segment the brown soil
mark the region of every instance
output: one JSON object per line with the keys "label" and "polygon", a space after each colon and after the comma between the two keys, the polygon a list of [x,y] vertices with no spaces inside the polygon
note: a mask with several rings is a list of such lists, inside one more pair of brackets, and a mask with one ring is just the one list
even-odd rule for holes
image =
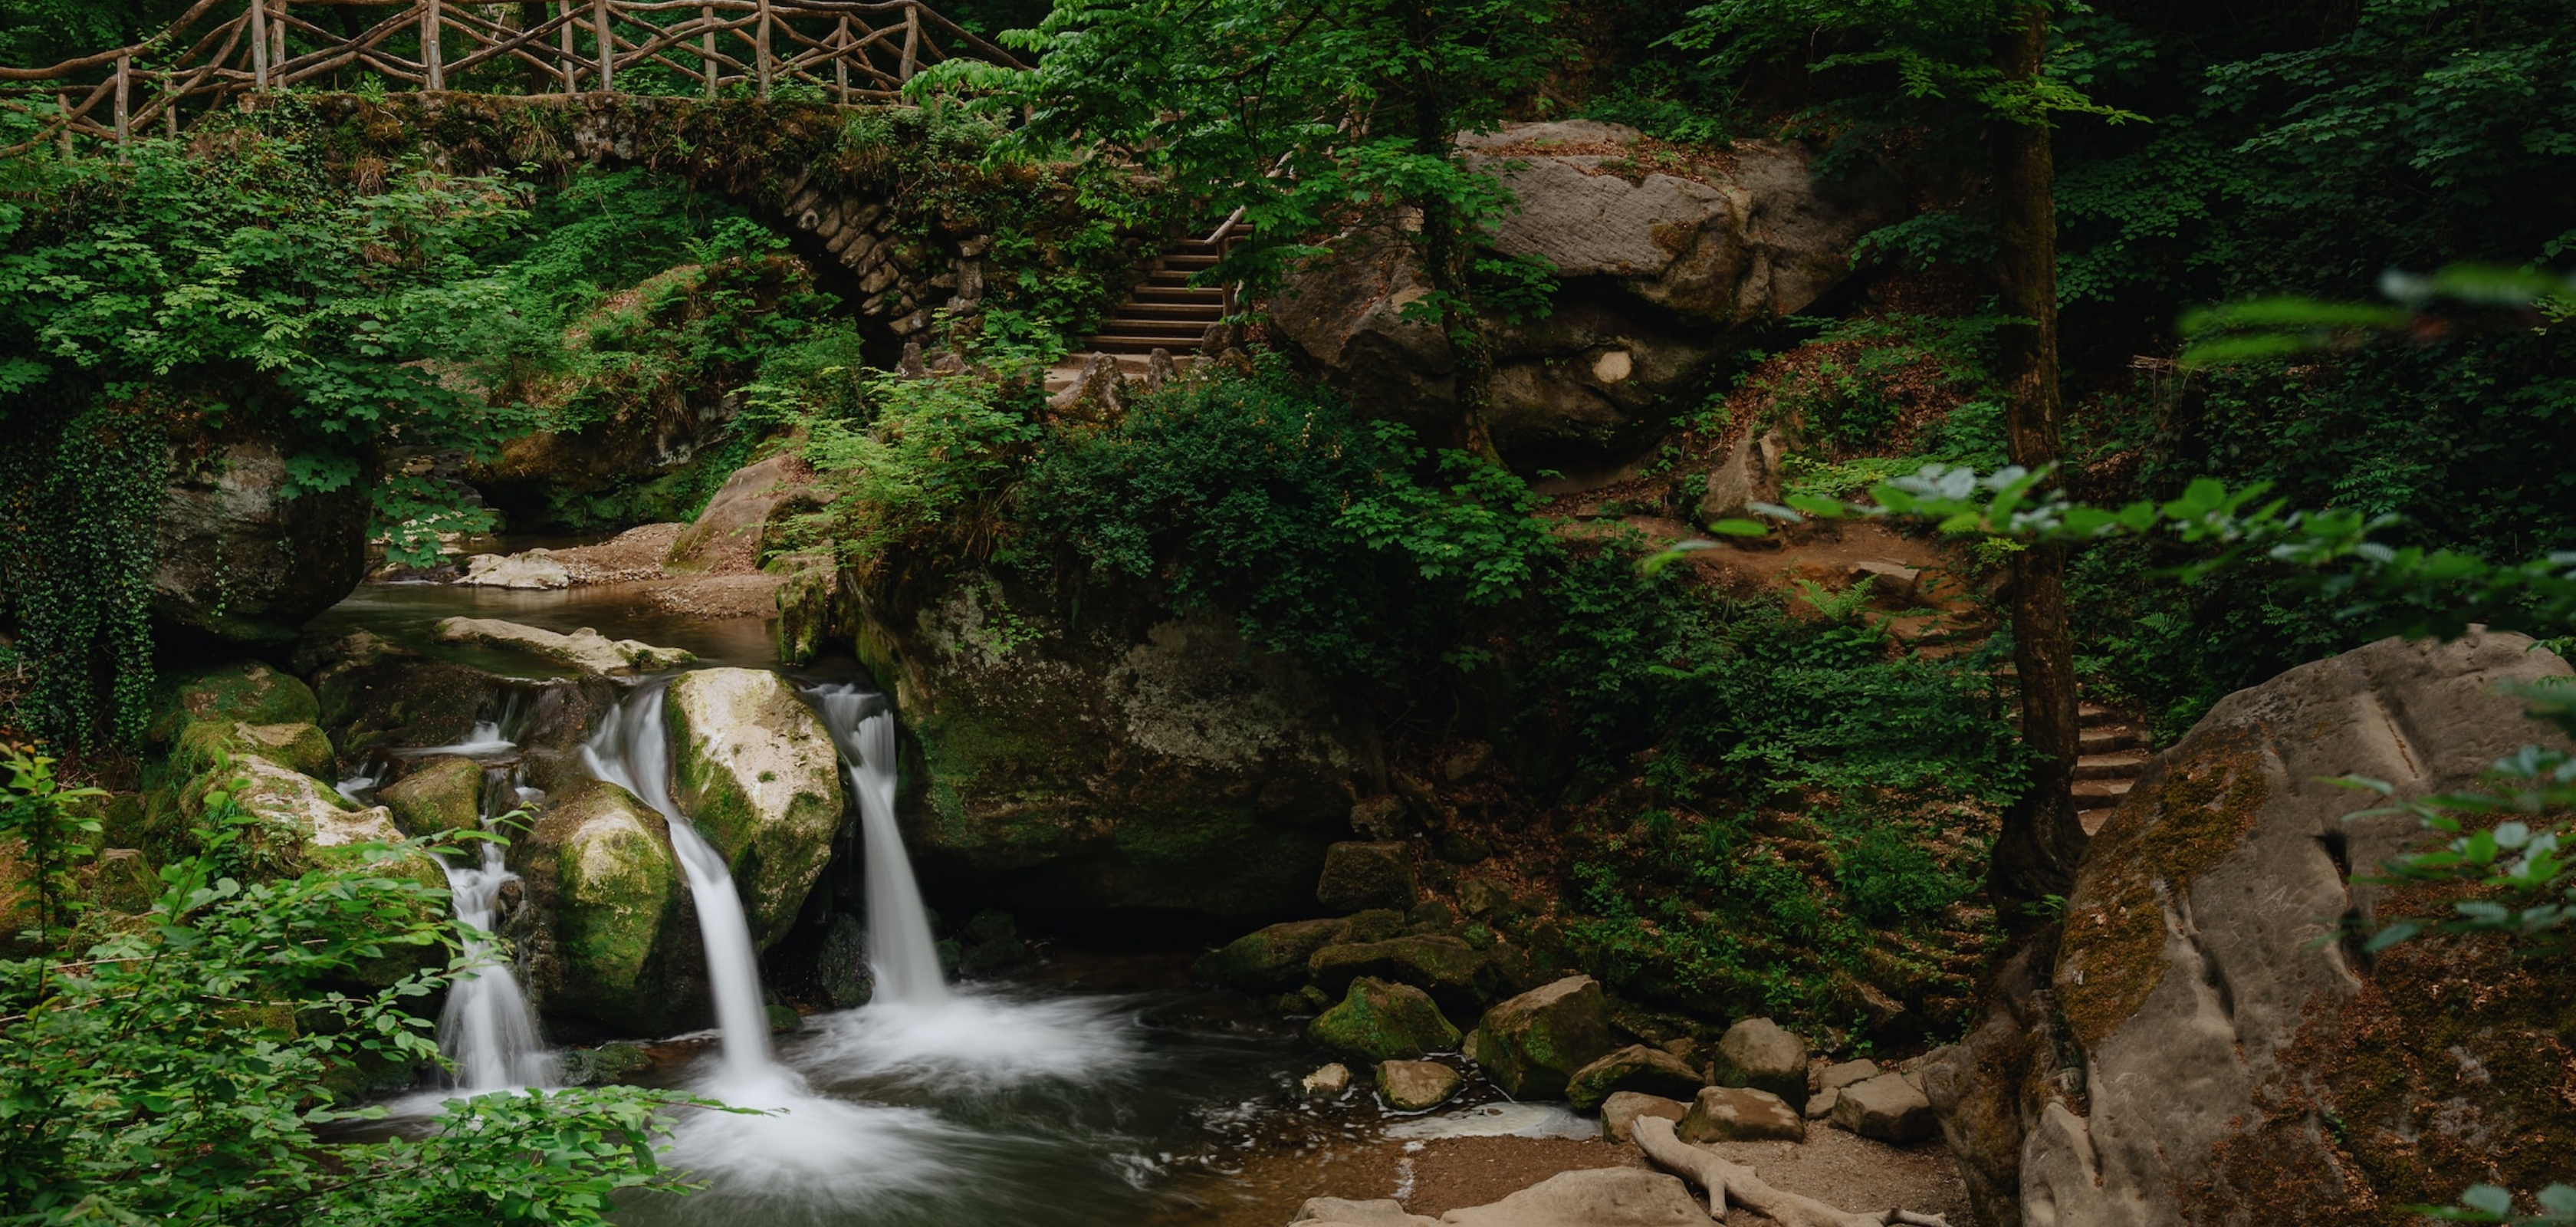
{"label": "brown soil", "polygon": [[601,544],[551,551],[547,556],[564,566],[575,586],[660,578],[664,575],[663,560],[685,525],[674,523],[638,525]]}

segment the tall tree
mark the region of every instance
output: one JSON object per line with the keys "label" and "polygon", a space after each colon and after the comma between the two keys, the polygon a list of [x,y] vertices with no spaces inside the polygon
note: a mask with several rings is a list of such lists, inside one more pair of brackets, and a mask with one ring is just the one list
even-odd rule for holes
{"label": "tall tree", "polygon": [[[1723,0],[1696,11],[1677,41],[1711,50],[1715,65],[1740,71],[1767,57],[1823,49],[1810,68],[1893,67],[1900,91],[1916,100],[1949,100],[1979,125],[1992,152],[1998,303],[1998,375],[2006,390],[2009,459],[2025,469],[2043,470],[2060,461],[2063,415],[2059,378],[2056,275],[2057,243],[2051,127],[2061,112],[2131,118],[2092,101],[2051,72],[2050,0]],[[2010,598],[2024,742],[2033,759],[2029,789],[2007,812],[1990,864],[1989,892],[2012,923],[2035,916],[2031,904],[2068,890],[2087,839],[2070,795],[2080,735],[2064,585],[2065,549],[2043,541],[2016,554]]]}
{"label": "tall tree", "polygon": [[1494,176],[1470,166],[1457,147],[1458,134],[1495,127],[1512,101],[1563,60],[1568,44],[1554,32],[1554,0],[1062,0],[1037,29],[1011,32],[1004,40],[1039,53],[1037,69],[1020,72],[962,60],[942,65],[930,80],[965,79],[991,104],[1028,116],[1017,137],[1026,148],[1061,142],[1106,151],[1119,173],[1140,169],[1202,193],[1209,220],[1240,210],[1246,237],[1222,272],[1261,287],[1359,221],[1400,217],[1432,291],[1408,307],[1411,317],[1442,326],[1458,356],[1458,413],[1435,443],[1491,455],[1482,414],[1489,368],[1479,324],[1478,285],[1491,277],[1528,277],[1530,271],[1479,255],[1477,238],[1511,205],[1508,189]]}

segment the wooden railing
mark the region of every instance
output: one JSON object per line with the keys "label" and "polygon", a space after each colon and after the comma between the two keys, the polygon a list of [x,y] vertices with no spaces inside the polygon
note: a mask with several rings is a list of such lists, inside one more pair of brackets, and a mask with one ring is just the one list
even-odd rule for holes
{"label": "wooden railing", "polygon": [[[597,92],[769,97],[788,91],[846,105],[893,100],[921,67],[959,55],[1017,67],[1020,60],[915,0],[199,0],[168,28],[138,43],[40,68],[0,68],[0,108],[36,118],[35,136],[0,152],[9,157],[53,139],[68,149],[76,137],[121,143],[157,127],[172,136],[210,111],[256,94],[298,87],[353,88],[368,82],[395,88],[557,95]],[[353,32],[350,12],[391,10]]]}

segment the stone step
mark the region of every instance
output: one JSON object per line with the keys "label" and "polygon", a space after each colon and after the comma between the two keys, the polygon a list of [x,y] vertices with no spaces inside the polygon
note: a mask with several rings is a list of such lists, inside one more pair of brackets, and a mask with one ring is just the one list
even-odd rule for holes
{"label": "stone step", "polygon": [[2110,709],[2091,702],[2079,702],[2078,711],[2079,723],[2086,727],[2119,723],[2119,716]]}
{"label": "stone step", "polygon": [[2090,754],[2079,757],[2073,768],[2073,778],[2079,780],[2134,779],[2142,773],[2151,755],[2143,750],[2131,749],[2106,753]]}
{"label": "stone step", "polygon": [[1149,338],[1167,346],[1178,345],[1195,346],[1205,333],[1207,324],[1203,322],[1114,320],[1103,327],[1101,337]]}
{"label": "stone step", "polygon": [[1218,263],[1218,256],[1212,253],[1189,253],[1176,250],[1167,253],[1160,259],[1163,267],[1184,269],[1196,271],[1211,267]]}
{"label": "stone step", "polygon": [[2095,779],[2076,781],[2071,790],[2075,809],[2079,811],[2112,808],[2131,790],[2134,781],[2125,779]]}
{"label": "stone step", "polygon": [[1176,303],[1205,304],[1221,308],[1224,301],[1223,290],[1212,288],[1184,287],[1146,285],[1138,287],[1127,300],[1132,303]]}
{"label": "stone step", "polygon": [[1131,301],[1120,306],[1112,317],[1111,323],[1132,320],[1185,320],[1197,322],[1202,328],[1223,318],[1224,313],[1221,305],[1193,303],[1143,303]]}
{"label": "stone step", "polygon": [[1181,339],[1159,336],[1113,335],[1103,334],[1089,339],[1086,344],[1091,351],[1119,355],[1146,355],[1156,348],[1168,349],[1177,357],[1186,349],[1195,349],[1197,336]]}
{"label": "stone step", "polygon": [[2125,726],[2105,727],[2082,728],[2079,735],[2079,751],[2085,754],[2098,754],[2130,748],[2141,744],[2142,738],[2136,730]]}

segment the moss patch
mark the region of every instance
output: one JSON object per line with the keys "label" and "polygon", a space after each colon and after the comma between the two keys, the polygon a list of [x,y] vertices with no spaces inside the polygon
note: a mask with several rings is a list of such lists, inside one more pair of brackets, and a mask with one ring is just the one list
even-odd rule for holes
{"label": "moss patch", "polygon": [[209,667],[174,679],[147,733],[156,745],[178,736],[190,722],[202,720],[229,720],[249,724],[318,724],[320,707],[313,691],[302,681],[256,660]]}

